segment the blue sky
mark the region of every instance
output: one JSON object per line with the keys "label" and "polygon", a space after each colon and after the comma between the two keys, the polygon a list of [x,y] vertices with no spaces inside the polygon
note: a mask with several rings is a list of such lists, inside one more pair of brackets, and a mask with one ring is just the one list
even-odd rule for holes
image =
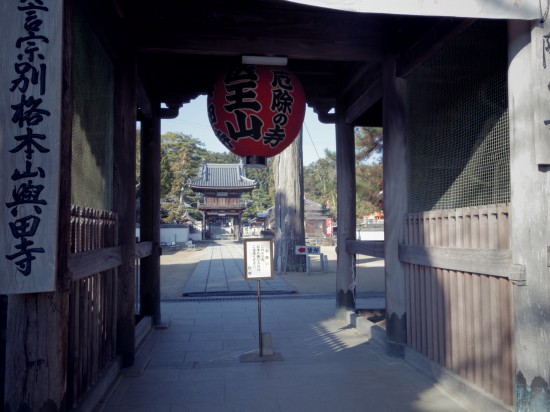
{"label": "blue sky", "polygon": [[[171,132],[187,134],[203,142],[207,150],[217,152],[228,152],[222,144],[215,136],[208,120],[206,106],[206,96],[201,96],[185,105],[179,110],[179,115],[176,119],[166,120],[162,120],[161,127],[161,133]],[[335,128],[334,124],[323,124],[318,121],[317,116],[311,108],[307,107],[304,123],[303,148],[304,165],[307,165],[315,161],[324,156],[325,148],[335,152]]]}

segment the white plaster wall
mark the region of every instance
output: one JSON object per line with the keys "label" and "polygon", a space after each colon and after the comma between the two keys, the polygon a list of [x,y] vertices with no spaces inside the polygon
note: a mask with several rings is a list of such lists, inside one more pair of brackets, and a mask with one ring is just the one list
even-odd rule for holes
{"label": "white plaster wall", "polygon": [[[171,244],[173,243],[180,244],[186,243],[190,239],[189,228],[160,228],[160,244]],[[192,235],[193,240],[201,240],[201,234],[199,233]],[[140,239],[140,228],[136,228],[136,238]],[[195,237],[198,236],[198,239]]]}
{"label": "white plaster wall", "polygon": [[384,232],[382,231],[357,231],[356,234],[356,238],[357,240],[368,241],[383,241],[384,239]]}

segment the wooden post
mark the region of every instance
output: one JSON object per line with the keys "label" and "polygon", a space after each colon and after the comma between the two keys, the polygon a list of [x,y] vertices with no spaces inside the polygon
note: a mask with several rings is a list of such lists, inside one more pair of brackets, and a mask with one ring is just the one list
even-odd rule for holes
{"label": "wooden post", "polygon": [[404,242],[404,225],[407,209],[408,182],[406,154],[405,113],[406,83],[404,79],[396,77],[396,61],[394,57],[389,57],[384,61],[383,70],[383,120],[384,140],[383,163],[384,186],[385,244],[386,327],[389,351],[399,356],[404,353],[401,344],[407,343],[406,297],[405,282],[405,266],[399,261],[398,254],[399,243]]}
{"label": "wooden post", "polygon": [[337,177],[337,197],[338,201],[337,218],[338,229],[337,234],[337,245],[336,310],[337,317],[344,317],[350,311],[355,311],[355,287],[356,277],[354,256],[346,251],[346,241],[356,239],[356,192],[354,127],[346,122],[344,105],[338,105],[336,111],[336,155]]}
{"label": "wooden post", "polygon": [[160,144],[160,120],[159,110],[161,105],[157,102],[153,111],[153,118],[142,121],[141,136],[141,219],[141,231],[142,241],[151,241],[153,245],[152,254],[141,260],[141,277],[140,281],[141,289],[141,314],[145,316],[151,316],[153,325],[161,324],[160,301],[160,159],[161,155]]}
{"label": "wooden post", "polygon": [[118,267],[117,292],[117,352],[121,357],[123,367],[131,366],[134,362],[135,352],[135,301],[136,297],[135,284],[135,226],[136,218],[135,195],[136,165],[136,68],[135,57],[128,49],[122,53],[115,75],[115,123],[113,147],[114,153],[114,173],[113,177],[114,201],[114,210],[118,216],[118,244],[122,249],[122,264]]}
{"label": "wooden post", "polygon": [[280,272],[288,270],[293,271],[305,271],[304,256],[294,255],[294,246],[305,244],[303,177],[302,134],[301,132],[293,143],[281,153],[274,158],[273,165],[275,180],[275,202],[276,236],[275,259],[277,270]]}
{"label": "wooden post", "polygon": [[242,238],[240,237],[241,219],[241,213],[239,213],[234,219],[233,227],[234,233],[234,240],[238,241]]}
{"label": "wooden post", "polygon": [[[508,81],[510,117],[510,161],[511,191],[510,214],[511,228],[512,270],[519,275],[512,279],[514,302],[514,336],[516,361],[515,370],[515,396],[516,410],[550,410],[550,393],[548,387],[548,372],[550,368],[550,337],[547,332],[550,315],[548,304],[550,296],[549,270],[546,257],[550,230],[548,223],[550,168],[541,164],[537,150],[537,139],[544,138],[535,134],[537,116],[533,116],[534,111],[543,110],[547,120],[550,116],[547,105],[540,107],[535,104],[536,95],[531,87],[543,87],[550,98],[546,83],[541,84],[534,75],[545,60],[550,62],[550,54],[542,47],[535,47],[542,39],[533,39],[533,35],[547,35],[550,30],[549,21],[544,24],[545,30],[532,29],[530,22],[509,21],[509,64]],[[547,127],[546,138],[550,137],[550,131]]]}

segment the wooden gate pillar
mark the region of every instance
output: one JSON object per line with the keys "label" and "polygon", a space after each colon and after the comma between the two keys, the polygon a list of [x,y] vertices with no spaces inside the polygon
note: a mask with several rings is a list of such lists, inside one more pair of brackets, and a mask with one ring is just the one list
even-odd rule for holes
{"label": "wooden gate pillar", "polygon": [[337,317],[345,317],[348,311],[355,311],[355,289],[356,277],[354,256],[346,251],[346,241],[356,239],[356,191],[354,127],[346,122],[344,106],[337,106],[336,114],[337,118],[336,125],[336,154],[337,176],[337,197],[338,201],[337,218],[337,273],[336,282],[337,294],[336,299],[337,306],[336,313]]}
{"label": "wooden gate pillar", "polygon": [[120,62],[117,67],[115,81],[115,123],[113,149],[114,153],[114,177],[113,181],[114,195],[114,210],[118,216],[118,244],[121,248],[122,262],[117,271],[117,352],[120,356],[124,367],[130,366],[134,363],[135,353],[135,303],[136,299],[135,282],[135,235],[136,211],[135,190],[136,168],[136,144],[135,140],[136,132],[136,62],[134,53],[129,49],[124,51],[120,57]]}
{"label": "wooden gate pillar", "polygon": [[388,57],[385,61],[383,67],[383,121],[384,139],[383,162],[384,190],[384,210],[385,226],[384,230],[385,260],[386,327],[389,352],[399,356],[403,354],[402,344],[407,342],[405,271],[404,265],[399,261],[398,252],[399,243],[404,241],[404,221],[407,211],[408,181],[406,151],[405,116],[406,83],[404,79],[396,77],[396,58]]}
{"label": "wooden gate pillar", "polygon": [[241,239],[240,235],[241,221],[242,217],[242,213],[239,213],[238,216],[234,217],[233,223],[234,239],[235,240],[239,241]]}
{"label": "wooden gate pillar", "polygon": [[275,224],[276,228],[275,243],[275,257],[276,267],[279,272],[294,271],[305,271],[305,261],[304,256],[294,254],[294,246],[305,244],[304,208],[303,187],[303,164],[302,141],[302,133],[301,131],[291,145],[273,158],[272,168],[274,173],[275,197]]}
{"label": "wooden gate pillar", "polygon": [[547,248],[550,244],[550,173],[550,153],[542,148],[550,142],[550,131],[544,121],[549,118],[550,94],[548,83],[550,79],[550,68],[544,66],[544,62],[550,61],[550,54],[545,48],[547,44],[545,38],[550,30],[550,22],[533,28],[528,21],[509,21],[509,65],[508,75],[510,138],[510,177],[511,193],[510,212],[512,260],[511,274],[513,272],[514,322],[513,338],[516,359],[515,372],[515,402],[517,411],[550,410],[549,370],[550,366],[550,337],[547,332],[550,316],[549,302],[550,298],[550,265]]}
{"label": "wooden gate pillar", "polygon": [[161,321],[160,304],[160,170],[161,150],[160,136],[161,134],[160,103],[153,103],[154,108],[151,120],[147,119],[142,122],[141,139],[141,217],[140,231],[142,241],[152,242],[152,254],[141,260],[141,277],[140,282],[141,302],[141,314],[145,316],[151,316],[153,325],[159,325]]}

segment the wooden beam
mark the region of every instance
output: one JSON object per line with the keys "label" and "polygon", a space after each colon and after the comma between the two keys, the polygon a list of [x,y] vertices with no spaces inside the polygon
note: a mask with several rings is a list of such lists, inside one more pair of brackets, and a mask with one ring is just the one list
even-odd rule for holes
{"label": "wooden beam", "polygon": [[143,118],[150,119],[152,118],[152,107],[149,98],[145,89],[140,79],[137,77],[136,86],[136,97],[139,110]]}
{"label": "wooden beam", "polygon": [[111,247],[93,250],[74,254],[71,255],[69,261],[69,270],[71,274],[71,281],[76,281],[92,275],[118,267],[122,264],[122,249],[119,245],[115,247]]}
{"label": "wooden beam", "polygon": [[[348,106],[346,112],[346,122],[357,125],[359,121],[365,121],[365,116],[369,111],[372,115],[373,107],[377,102],[380,107],[383,93],[382,85],[381,68],[380,64],[363,63],[360,67],[356,65],[352,72],[348,74],[348,80],[343,89],[343,93]],[[374,111],[381,110],[376,107]]]}
{"label": "wooden beam", "polygon": [[172,108],[168,107],[170,108],[161,108],[160,111],[160,118],[163,119],[174,119],[178,117],[179,113],[179,107],[177,108]]}
{"label": "wooden beam", "polygon": [[194,36],[175,40],[169,38],[162,42],[146,41],[138,48],[140,52],[152,52],[177,53],[201,55],[238,56],[245,54],[254,54],[263,55],[267,52],[272,55],[286,56],[290,59],[350,61],[379,62],[383,59],[383,52],[381,48],[363,43],[357,44],[333,44],[316,40],[288,39],[280,39],[274,40],[255,37],[237,38],[221,37],[217,38]]}
{"label": "wooden beam", "polygon": [[[216,2],[215,7],[199,2],[195,5],[179,2],[172,2],[163,5],[163,9],[156,17],[152,12],[151,7],[133,6],[132,13],[139,28],[136,39],[140,51],[167,51],[179,53],[221,55],[263,54],[284,55],[292,58],[361,61],[374,59],[380,61],[383,57],[383,51],[390,29],[388,23],[394,19],[387,16],[349,13],[319,8],[314,9],[300,7],[283,2],[244,2]],[[181,15],[194,16],[182,24]]]}
{"label": "wooden beam", "polygon": [[149,241],[150,242],[141,242],[136,244],[136,258],[140,259],[148,256],[152,254],[153,244],[153,243]]}
{"label": "wooden beam", "polygon": [[406,77],[415,69],[445,46],[448,42],[474,23],[476,20],[448,19],[442,19],[431,28],[421,39],[405,52],[401,54],[397,62],[396,73],[397,77]]}
{"label": "wooden beam", "polygon": [[336,117],[335,113],[331,113],[314,109],[314,111],[317,115],[319,122],[320,122],[324,124],[334,124],[336,121]]}
{"label": "wooden beam", "polygon": [[509,278],[509,268],[512,263],[512,252],[508,249],[483,249],[453,248],[429,246],[418,246],[399,244],[399,259],[401,262],[456,271],[481,274]]}
{"label": "wooden beam", "polygon": [[378,101],[382,98],[383,91],[382,82],[381,78],[378,78],[350,105],[346,111],[346,123],[352,124],[368,110]]}
{"label": "wooden beam", "polygon": [[358,254],[371,256],[381,258],[385,258],[384,251],[384,241],[366,241],[352,240],[348,240],[345,245],[347,253],[352,254]]}
{"label": "wooden beam", "polygon": [[[104,248],[78,253],[72,254],[69,259],[69,263],[70,281],[76,281],[92,275],[118,267],[122,264],[122,249],[119,245],[115,247]],[[152,242],[142,242],[135,245],[135,257],[140,259],[151,255],[152,251]]]}
{"label": "wooden beam", "polygon": [[359,67],[357,64],[353,70],[347,75],[347,80],[345,85],[341,88],[341,92],[345,95],[349,94],[351,92],[355,91],[358,87],[362,90],[366,88],[375,78],[380,76],[380,70],[379,66],[362,62]]}

